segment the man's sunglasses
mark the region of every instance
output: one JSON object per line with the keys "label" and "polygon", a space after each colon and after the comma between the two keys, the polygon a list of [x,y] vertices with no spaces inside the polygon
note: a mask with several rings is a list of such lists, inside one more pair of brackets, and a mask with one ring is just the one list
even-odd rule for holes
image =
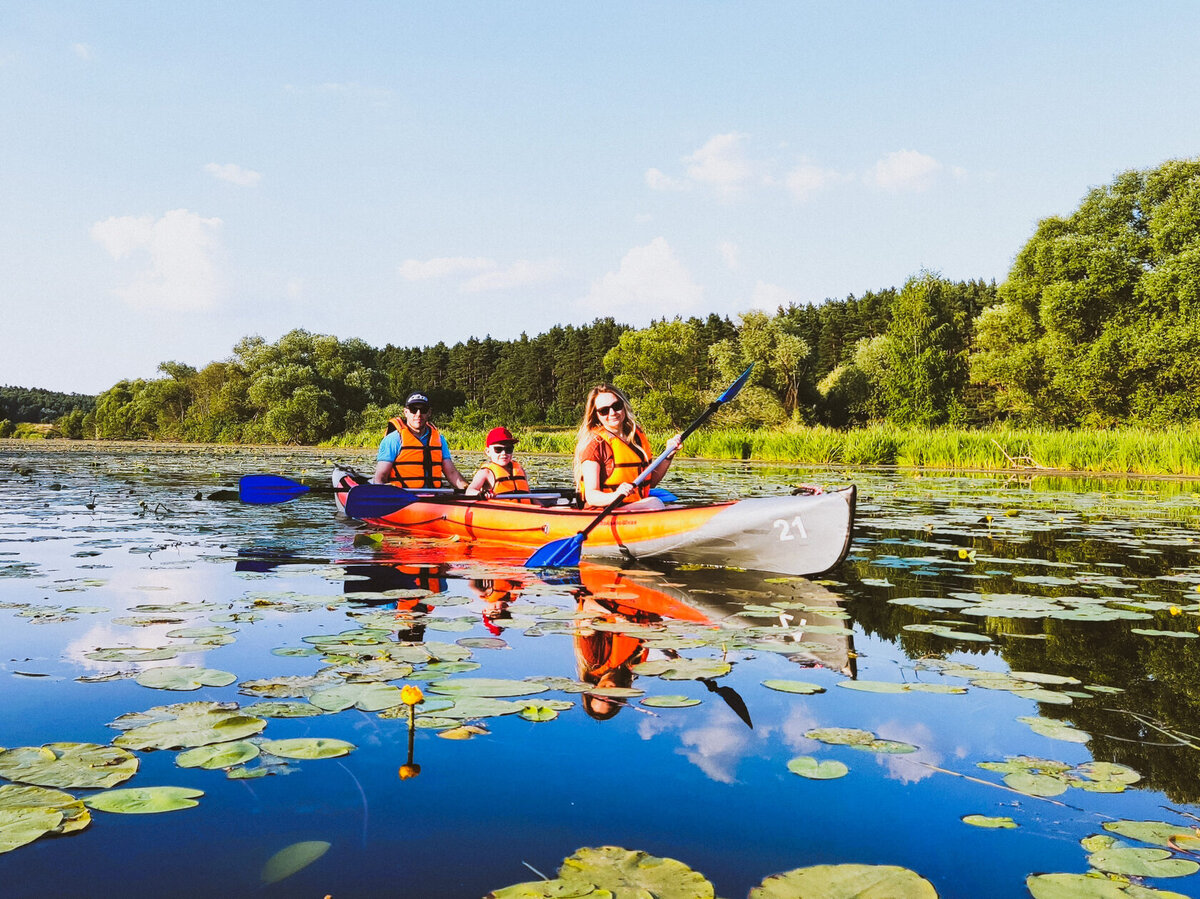
{"label": "man's sunglasses", "polygon": [[423,413],[428,415],[430,407],[422,405],[410,405],[405,408],[411,413]]}
{"label": "man's sunglasses", "polygon": [[613,412],[620,412],[624,410],[624,403],[620,399],[608,406],[600,407],[596,407],[596,412],[598,416],[603,417]]}

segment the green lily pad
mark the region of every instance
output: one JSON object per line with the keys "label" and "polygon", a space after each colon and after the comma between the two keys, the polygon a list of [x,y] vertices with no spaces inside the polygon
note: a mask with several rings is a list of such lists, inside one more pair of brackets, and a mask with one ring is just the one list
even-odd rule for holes
{"label": "green lily pad", "polygon": [[765,687],[775,691],[805,695],[817,694],[825,692],[825,688],[819,685],[804,681],[781,679],[770,679],[762,682]]}
{"label": "green lily pad", "polygon": [[452,740],[466,740],[471,739],[476,736],[487,735],[489,732],[486,728],[479,725],[469,724],[460,724],[460,725],[438,732],[437,736],[441,738]]}
{"label": "green lily pad", "polygon": [[47,744],[41,747],[21,747],[0,751],[0,776],[11,781],[45,787],[88,789],[110,788],[127,780],[138,771],[139,760],[125,749],[110,745],[65,742]]}
{"label": "green lily pad", "polygon": [[1194,861],[1173,856],[1171,852],[1164,849],[1119,847],[1094,853],[1088,857],[1089,866],[1108,873],[1142,877],[1179,877],[1191,875],[1200,870],[1200,864]]}
{"label": "green lily pad", "polygon": [[262,740],[261,745],[262,751],[285,758],[309,760],[345,756],[356,748],[353,744],[339,739],[329,738],[292,738],[277,740]]}
{"label": "green lily pad", "polygon": [[1194,852],[1200,851],[1200,835],[1195,828],[1156,821],[1119,820],[1103,823],[1104,829],[1130,839],[1166,848],[1178,847]]}
{"label": "green lily pad", "polygon": [[879,865],[843,864],[839,865],[821,865],[798,869],[769,877],[750,891],[749,899],[858,899],[862,897],[886,897],[890,899],[937,899],[937,892],[931,884],[911,870],[897,866]]}
{"label": "green lily pad", "polygon": [[274,854],[265,864],[259,877],[263,884],[272,884],[283,880],[315,862],[325,854],[332,845],[327,841],[304,841],[292,844]]}
{"label": "green lily pad", "polygon": [[[594,848],[581,848],[563,862],[559,870],[559,880],[571,883],[594,884],[597,891],[605,891],[615,899],[651,896],[661,899],[711,899],[714,895],[712,884],[702,875],[676,859],[655,857],[641,851],[631,851],[614,845]],[[607,894],[600,892],[596,899]]]}
{"label": "green lily pad", "polygon": [[858,690],[865,692],[893,694],[907,692],[907,685],[903,683],[868,680],[839,680],[836,685],[843,688]]}
{"label": "green lily pad", "polygon": [[1022,772],[1007,774],[1004,779],[1005,784],[1016,791],[1032,796],[1051,797],[1060,795],[1068,789],[1068,785],[1059,777],[1043,774],[1035,774]]}
{"label": "green lily pad", "polygon": [[246,715],[268,718],[293,718],[319,716],[325,711],[307,702],[291,701],[257,702],[247,707],[243,710]]}
{"label": "green lily pad", "polygon": [[16,849],[58,829],[63,821],[63,813],[57,809],[45,807],[24,807],[22,808],[0,808],[0,854]]}
{"label": "green lily pad", "polygon": [[804,733],[806,738],[833,745],[862,745],[873,741],[877,738],[872,732],[854,728],[817,728]]}
{"label": "green lily pad", "polygon": [[1141,780],[1141,775],[1135,770],[1127,766],[1114,763],[1099,761],[1095,761],[1078,765],[1073,772],[1091,781],[1104,783],[1108,782],[1129,785],[1136,783]]}
{"label": "green lily pad", "polygon": [[844,776],[850,771],[844,763],[834,760],[819,761],[813,757],[807,756],[800,756],[789,760],[787,767],[793,773],[809,779],[820,780],[836,779]]}
{"label": "green lily pad", "polygon": [[237,676],[229,672],[195,666],[170,666],[148,669],[138,674],[136,680],[140,685],[151,688],[179,691],[187,691],[196,690],[203,686],[222,687],[233,683]]}
{"label": "green lily pad", "polygon": [[682,695],[671,694],[669,695],[647,696],[640,700],[641,705],[653,708],[682,708],[700,705],[702,700]]}
{"label": "green lily pad", "polygon": [[520,711],[520,717],[533,722],[543,722],[552,720],[558,717],[558,712],[554,709],[544,705],[527,705]]}
{"label": "green lily pad", "polygon": [[693,680],[722,677],[732,669],[730,663],[716,659],[698,659],[678,658],[676,659],[663,659],[645,662],[632,666],[632,670],[638,675],[647,676],[657,676],[667,680]]}
{"label": "green lily pad", "polygon": [[1026,879],[1026,885],[1033,899],[1188,899],[1183,894],[1130,885],[1126,882],[1116,881],[1093,874],[1078,874],[1055,873],[1031,875]]}
{"label": "green lily pad", "polygon": [[105,791],[85,798],[84,803],[91,808],[112,813],[131,814],[141,814],[160,813],[198,806],[197,798],[204,795],[203,791],[187,788],[163,786],[161,787],[129,788]]}
{"label": "green lily pad", "polygon": [[988,816],[977,814],[971,814],[962,817],[961,819],[964,823],[981,828],[998,829],[1012,829],[1018,827],[1011,817],[1003,816]]}
{"label": "green lily pad", "polygon": [[1059,721],[1038,716],[1020,716],[1017,720],[1030,726],[1033,732],[1045,737],[1068,742],[1085,743],[1091,739],[1091,735]]}
{"label": "green lily pad", "polygon": [[429,690],[435,693],[459,696],[486,697],[510,697],[534,695],[545,691],[549,688],[544,684],[534,682],[487,678],[455,678],[435,681],[428,685]]}
{"label": "green lily pad", "polygon": [[48,808],[62,813],[62,822],[51,832],[60,833],[72,833],[86,828],[91,822],[90,813],[81,800],[70,794],[59,790],[36,786],[9,784],[0,787],[0,810],[14,811],[24,809]]}
{"label": "green lily pad", "polygon": [[354,707],[364,711],[380,711],[384,709],[396,707],[402,704],[400,687],[374,682],[364,683],[349,683],[339,686],[312,692],[309,696],[310,702],[319,709],[334,712]]}
{"label": "green lily pad", "polygon": [[187,768],[199,767],[212,770],[230,768],[258,757],[260,753],[259,747],[252,743],[241,741],[222,743],[198,747],[182,752],[176,757],[176,765]]}
{"label": "green lily pad", "polygon": [[126,731],[112,741],[115,745],[135,750],[168,749],[181,749],[243,739],[261,732],[266,726],[266,720],[241,713],[235,704],[195,702],[154,708],[142,713],[131,713],[121,716],[109,725]]}

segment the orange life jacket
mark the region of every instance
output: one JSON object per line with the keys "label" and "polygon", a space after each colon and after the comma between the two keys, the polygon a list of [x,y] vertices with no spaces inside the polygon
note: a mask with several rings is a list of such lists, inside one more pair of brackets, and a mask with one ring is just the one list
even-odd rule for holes
{"label": "orange life jacket", "polygon": [[[605,478],[604,466],[601,466],[599,488],[606,491],[611,491],[621,484],[633,482],[645,469],[653,457],[650,445],[641,427],[635,429],[632,439],[635,445],[629,443],[601,427],[592,432],[595,437],[607,443],[613,456],[614,466],[612,473]],[[648,497],[650,488],[648,484],[643,483],[628,494],[623,502],[630,503]],[[577,486],[581,497],[586,493],[582,475]]]}
{"label": "orange life jacket", "polygon": [[442,486],[443,474],[443,458],[440,432],[431,423],[429,427],[428,443],[424,443],[409,429],[400,416],[389,420],[388,431],[396,430],[400,436],[401,448],[396,457],[388,482],[406,488],[436,488]]}
{"label": "orange life jacket", "polygon": [[[522,467],[514,460],[511,464],[511,471],[500,464],[490,461],[485,462],[481,467],[490,471],[493,475],[494,483],[491,489],[491,495],[496,496],[507,493],[529,493],[529,485],[526,475]],[[526,498],[518,501],[532,504],[532,499]]]}

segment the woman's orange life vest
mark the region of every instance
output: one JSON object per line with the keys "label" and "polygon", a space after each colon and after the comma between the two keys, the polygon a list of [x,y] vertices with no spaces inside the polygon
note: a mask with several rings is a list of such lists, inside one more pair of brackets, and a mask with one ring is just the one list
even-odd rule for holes
{"label": "woman's orange life vest", "polygon": [[[631,438],[635,445],[628,443],[622,438],[603,428],[598,428],[592,432],[595,438],[603,440],[607,443],[613,456],[614,466],[612,473],[605,478],[604,466],[601,466],[599,488],[606,491],[611,491],[621,484],[633,482],[645,469],[653,458],[652,449],[641,427],[635,429]],[[643,483],[628,494],[623,502],[630,503],[650,496],[649,485]],[[577,486],[581,497],[586,493],[582,475]]]}
{"label": "woman's orange life vest", "polygon": [[388,431],[396,430],[400,436],[401,448],[396,457],[388,482],[405,488],[436,488],[441,486],[443,478],[443,458],[440,432],[430,423],[427,443],[423,443],[408,427],[400,416],[389,420]]}
{"label": "woman's orange life vest", "polygon": [[[492,474],[494,481],[491,491],[491,496],[499,496],[506,493],[529,493],[529,485],[526,475],[522,467],[514,460],[511,464],[511,471],[503,466],[489,460],[480,467],[489,470]],[[526,503],[532,503],[531,499],[519,500]]]}

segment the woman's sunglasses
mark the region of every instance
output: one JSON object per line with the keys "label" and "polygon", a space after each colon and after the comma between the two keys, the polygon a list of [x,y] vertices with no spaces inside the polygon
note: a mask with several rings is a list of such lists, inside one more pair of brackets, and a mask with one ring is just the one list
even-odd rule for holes
{"label": "woman's sunglasses", "polygon": [[602,407],[596,407],[596,412],[598,416],[603,417],[608,415],[611,413],[616,413],[624,410],[624,404],[622,400],[617,400],[610,405]]}

